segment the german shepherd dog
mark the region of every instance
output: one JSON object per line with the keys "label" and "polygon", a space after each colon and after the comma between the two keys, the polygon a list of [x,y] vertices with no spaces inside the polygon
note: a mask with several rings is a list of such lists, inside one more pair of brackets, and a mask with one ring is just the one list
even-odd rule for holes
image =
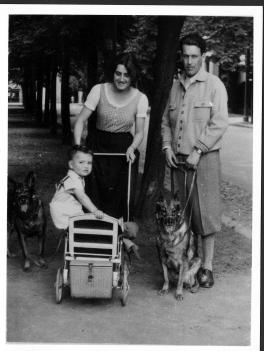
{"label": "german shepherd dog", "polygon": [[[18,183],[8,176],[8,195],[7,214],[8,234],[7,253],[8,257],[15,256],[9,252],[9,244],[10,236],[13,230],[17,232],[20,245],[22,250],[23,260],[23,267],[24,271],[28,271],[30,269],[31,261],[40,267],[48,267],[43,257],[46,231],[46,218],[42,201],[35,192],[35,174],[31,170],[26,177],[23,183]],[[36,236],[38,240],[38,258],[36,259],[31,256],[28,250],[27,243],[27,239]]]}
{"label": "german shepherd dog", "polygon": [[183,285],[192,292],[196,292],[198,290],[199,286],[196,275],[201,265],[201,260],[198,256],[198,242],[197,238],[189,228],[189,224],[183,213],[177,193],[176,193],[169,203],[162,197],[156,204],[156,219],[158,228],[157,247],[161,264],[163,269],[164,283],[162,288],[159,292],[160,296],[169,292],[169,281],[175,281],[178,274],[178,278],[176,292],[176,300],[183,300]]}

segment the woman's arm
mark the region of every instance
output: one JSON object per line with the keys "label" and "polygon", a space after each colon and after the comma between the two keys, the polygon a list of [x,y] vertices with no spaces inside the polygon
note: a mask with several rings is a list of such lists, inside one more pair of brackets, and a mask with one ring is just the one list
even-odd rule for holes
{"label": "woman's arm", "polygon": [[88,108],[85,106],[84,106],[81,111],[75,124],[74,129],[74,143],[79,145],[81,141],[81,138],[85,123],[91,115],[93,111]]}
{"label": "woman's arm", "polygon": [[82,109],[75,124],[74,129],[74,143],[80,145],[82,133],[86,122],[96,108],[98,104],[100,97],[100,84],[98,84],[93,87],[88,95],[83,108]]}
{"label": "woman's arm", "polygon": [[143,140],[144,136],[145,117],[146,118],[147,118],[148,108],[148,99],[146,95],[142,93],[137,107],[137,111],[135,121],[135,132],[132,144],[129,146],[126,153],[127,161],[131,160],[132,162],[135,160],[135,156],[134,152],[139,146]]}
{"label": "woman's arm", "polygon": [[139,146],[143,140],[144,136],[144,132],[145,118],[143,117],[138,117],[137,119],[136,117],[135,128],[135,132],[132,144],[129,146],[126,152],[126,157],[128,162],[130,159],[133,163],[135,159],[135,155],[134,152]]}

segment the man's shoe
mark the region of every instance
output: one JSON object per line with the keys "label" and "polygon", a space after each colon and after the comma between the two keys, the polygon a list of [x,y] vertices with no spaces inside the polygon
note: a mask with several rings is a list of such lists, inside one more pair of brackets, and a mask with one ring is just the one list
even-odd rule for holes
{"label": "man's shoe", "polygon": [[197,277],[200,287],[205,288],[211,288],[214,284],[213,272],[210,270],[202,268],[200,268],[197,274]]}

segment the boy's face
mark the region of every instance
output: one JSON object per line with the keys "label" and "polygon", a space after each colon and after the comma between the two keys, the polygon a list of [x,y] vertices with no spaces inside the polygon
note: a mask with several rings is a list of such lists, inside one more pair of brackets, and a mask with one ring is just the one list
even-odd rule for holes
{"label": "boy's face", "polygon": [[76,172],[78,175],[84,177],[90,174],[92,170],[92,162],[93,160],[92,155],[84,153],[80,151],[76,151],[78,152],[73,156],[73,159],[69,161],[69,168]]}

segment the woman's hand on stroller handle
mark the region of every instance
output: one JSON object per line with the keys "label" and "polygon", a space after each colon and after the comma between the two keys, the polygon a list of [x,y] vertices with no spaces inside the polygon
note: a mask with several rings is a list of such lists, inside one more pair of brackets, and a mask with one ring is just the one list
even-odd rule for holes
{"label": "woman's hand on stroller handle", "polygon": [[128,163],[129,161],[133,163],[135,161],[136,157],[134,151],[135,153],[135,149],[131,146],[129,146],[126,152],[126,158]]}

